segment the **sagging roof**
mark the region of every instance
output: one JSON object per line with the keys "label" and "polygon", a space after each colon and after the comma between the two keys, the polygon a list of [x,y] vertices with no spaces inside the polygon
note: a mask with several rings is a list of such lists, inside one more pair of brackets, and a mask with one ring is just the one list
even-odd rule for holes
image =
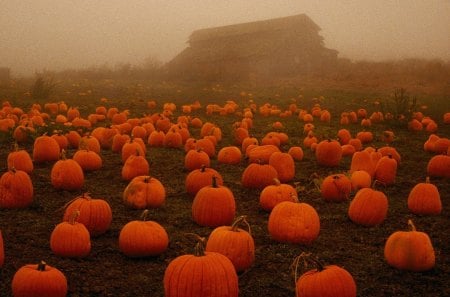
{"label": "sagging roof", "polygon": [[189,42],[195,42],[218,38],[224,38],[236,35],[251,34],[261,32],[284,30],[291,30],[297,28],[302,28],[306,30],[312,30],[316,32],[321,31],[320,27],[316,24],[305,14],[299,14],[297,15],[265,20],[231,25],[219,27],[207,28],[194,31],[189,38]]}

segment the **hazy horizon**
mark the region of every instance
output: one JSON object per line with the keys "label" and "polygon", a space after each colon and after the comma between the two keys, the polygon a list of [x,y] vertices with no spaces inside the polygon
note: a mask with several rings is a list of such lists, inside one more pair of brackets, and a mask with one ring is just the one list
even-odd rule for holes
{"label": "hazy horizon", "polygon": [[20,0],[0,0],[0,67],[10,67],[13,75],[28,75],[44,69],[53,70],[74,69],[105,65],[112,66],[123,63],[142,64],[147,57],[153,57],[163,62],[169,61],[186,47],[189,34],[198,29],[255,21],[305,13],[322,29],[320,33],[324,38],[325,46],[339,51],[339,56],[355,60],[367,60],[374,61],[409,58],[441,59],[450,62],[450,1],[440,0],[423,1],[419,0],[380,1],[306,1],[302,0],[286,1],[250,0],[246,1],[180,0],[165,1],[159,0],[102,1],[98,0]]}

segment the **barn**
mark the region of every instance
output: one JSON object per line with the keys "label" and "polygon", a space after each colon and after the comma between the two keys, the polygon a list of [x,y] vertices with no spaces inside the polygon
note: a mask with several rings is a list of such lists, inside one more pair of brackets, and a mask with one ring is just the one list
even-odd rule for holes
{"label": "barn", "polygon": [[196,30],[189,37],[188,46],[172,60],[166,64],[166,71],[170,78],[186,79],[229,80],[260,78],[273,78],[312,73],[323,70],[336,63],[338,51],[324,47],[323,37],[319,33],[320,27],[316,24],[305,14],[300,14],[286,17],[218,27]]}

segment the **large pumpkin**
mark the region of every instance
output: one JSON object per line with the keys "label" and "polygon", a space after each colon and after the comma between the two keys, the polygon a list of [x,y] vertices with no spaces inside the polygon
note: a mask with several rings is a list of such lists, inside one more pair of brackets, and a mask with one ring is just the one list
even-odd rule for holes
{"label": "large pumpkin", "polygon": [[[324,265],[318,260],[312,258],[309,254],[303,253],[295,259],[294,262],[296,282],[296,297],[356,297],[357,291],[357,287],[352,275],[345,269],[336,265]],[[310,265],[316,267],[305,272],[297,279],[297,270],[300,260],[304,262],[305,266]]]}
{"label": "large pumpkin", "polygon": [[[217,252],[222,254],[231,260],[237,272],[239,272],[248,269],[253,264],[255,257],[255,247],[253,238],[251,234],[250,227],[245,216],[239,216],[231,226],[220,226],[213,230],[209,236],[206,246],[206,252]],[[238,227],[242,223],[247,226],[247,231]]]}
{"label": "large pumpkin", "polygon": [[285,201],[293,201],[293,202],[297,201],[297,194],[296,189],[292,186],[288,184],[282,184],[278,179],[274,179],[274,184],[266,186],[260,193],[259,201],[261,208],[265,210],[270,212],[278,203]]}
{"label": "large pumpkin", "polygon": [[417,231],[412,221],[408,219],[408,224],[411,229],[410,231],[397,231],[390,235],[385,244],[384,253],[385,258],[388,264],[394,267],[402,270],[417,271],[424,271],[432,269],[435,264],[435,252],[428,234],[423,232]]}
{"label": "large pumpkin", "polygon": [[165,297],[237,297],[239,292],[238,283],[238,278],[234,267],[231,261],[225,256],[219,253],[213,252],[204,252],[203,243],[198,243],[194,254],[188,254],[180,256],[172,260],[167,267],[164,274],[164,287]]}
{"label": "large pumpkin", "polygon": [[125,189],[123,193],[123,200],[127,206],[135,209],[156,208],[160,206],[165,202],[166,192],[164,187],[162,183],[157,179],[153,177],[149,176],[137,176],[131,180]]}
{"label": "large pumpkin", "polygon": [[41,297],[45,296],[58,297],[66,297],[68,289],[67,284],[67,280],[63,273],[58,269],[48,265],[43,260],[38,264],[31,264],[25,265],[18,269],[13,278],[12,283],[12,292],[14,297]]}
{"label": "large pumpkin", "polygon": [[56,140],[47,135],[43,135],[36,138],[34,142],[33,149],[33,158],[34,162],[38,163],[47,162],[57,161],[59,159],[60,149],[59,145]]}
{"label": "large pumpkin", "polygon": [[78,210],[80,213],[77,219],[78,222],[84,224],[89,231],[91,236],[96,236],[102,234],[108,230],[111,224],[112,218],[112,213],[111,209],[109,205],[105,200],[101,199],[92,199],[87,192],[81,196],[77,197],[70,202],[67,206],[63,217],[63,221],[70,221],[71,217],[74,212]]}
{"label": "large pumpkin", "polygon": [[268,230],[270,235],[275,241],[309,245],[318,237],[320,229],[320,219],[316,210],[310,205],[306,203],[302,203],[287,201],[283,201],[275,206],[270,214],[268,222]]}
{"label": "large pumpkin", "polygon": [[168,248],[169,240],[166,230],[158,223],[154,221],[147,220],[148,210],[145,210],[142,214],[142,220],[136,220],[129,222],[121,229],[119,237],[119,247],[121,252],[130,257],[140,257],[155,256],[164,252]]}

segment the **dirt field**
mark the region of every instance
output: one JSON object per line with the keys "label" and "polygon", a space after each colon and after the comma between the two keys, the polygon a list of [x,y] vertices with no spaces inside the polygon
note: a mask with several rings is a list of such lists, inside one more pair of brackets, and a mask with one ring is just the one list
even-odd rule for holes
{"label": "dirt field", "polygon": [[[411,133],[404,126],[386,122],[369,128],[378,137],[385,129],[393,127],[397,139],[392,144],[402,156],[395,184],[381,189],[389,199],[388,218],[379,226],[369,228],[356,225],[349,220],[347,212],[350,201],[335,203],[325,203],[309,177],[315,173],[322,177],[335,173],[341,173],[349,170],[350,158],[345,157],[337,168],[318,167],[314,154],[306,148],[304,159],[296,164],[296,176],[290,184],[298,186],[300,200],[313,206],[320,216],[321,226],[319,238],[310,246],[277,243],[270,238],[267,229],[268,214],[259,207],[259,190],[244,189],[240,182],[242,173],[248,163],[243,159],[239,165],[222,165],[213,158],[211,166],[222,174],[225,185],[231,189],[236,199],[237,215],[247,215],[256,245],[256,257],[253,267],[239,275],[239,297],[264,296],[295,296],[294,280],[291,267],[294,258],[304,251],[311,252],[327,264],[341,265],[352,274],[357,285],[358,296],[450,296],[450,179],[431,178],[440,191],[444,211],[438,216],[416,216],[409,212],[406,202],[409,192],[415,184],[425,179],[427,163],[432,155],[423,151],[423,143],[428,137],[427,132]],[[126,258],[119,250],[118,238],[121,228],[128,222],[139,218],[141,211],[127,208],[122,201],[122,193],[128,183],[121,178],[121,156],[108,150],[102,150],[103,168],[96,172],[86,174],[83,190],[72,192],[55,190],[50,183],[51,164],[37,164],[31,176],[35,191],[33,205],[25,209],[0,209],[0,228],[3,232],[6,259],[0,273],[0,296],[11,296],[11,282],[14,274],[22,265],[43,260],[62,271],[68,279],[69,296],[164,296],[163,277],[168,263],[178,256],[193,252],[195,242],[185,233],[195,233],[207,237],[212,229],[196,225],[191,217],[191,198],[185,192],[184,181],[188,173],[183,167],[184,153],[182,149],[148,148],[146,158],[150,163],[150,174],[162,182],[167,192],[166,202],[163,207],[151,211],[150,218],[165,227],[170,239],[169,249],[159,257],[135,259]],[[111,206],[113,217],[111,228],[105,234],[91,239],[92,252],[84,259],[72,259],[57,257],[50,251],[49,242],[51,230],[61,221],[63,213],[61,209],[66,203],[84,192],[90,192],[92,197],[105,199]],[[384,259],[383,250],[387,237],[396,230],[407,230],[407,220],[412,218],[418,230],[429,234],[436,253],[436,266],[431,270],[423,273],[400,271],[389,266]],[[256,114],[251,134],[260,139],[270,130],[272,122],[281,121],[290,137],[289,143],[281,148],[284,152],[293,145],[303,145],[303,124],[295,116],[284,118],[273,116],[266,117]],[[179,105],[193,101],[192,97],[182,99],[161,95],[156,109],[152,111],[147,109],[145,100],[132,101],[111,99],[106,105],[129,109],[132,117],[160,111],[164,102],[173,101]],[[232,124],[243,117],[236,115],[206,115],[204,108],[191,115],[216,124],[222,129],[223,139],[218,145],[216,152],[222,147],[232,144]],[[329,99],[321,104],[332,112],[331,124],[322,123],[315,119],[316,135],[334,137],[341,127],[338,123],[340,111],[349,104]],[[284,109],[293,101],[284,95],[280,96],[254,94],[254,101],[259,105],[272,100]],[[6,159],[11,141],[4,135],[0,153],[1,168],[6,172]],[[450,137],[450,126],[442,124],[442,113],[429,114],[438,121],[440,137]],[[80,110],[86,115],[94,111],[102,96],[97,91],[95,101],[81,104]],[[235,94],[241,110],[248,105],[248,99]],[[313,102],[306,95],[298,107],[310,108]],[[375,106],[352,100],[352,104],[373,111]],[[346,126],[354,135],[362,129],[358,124]],[[218,100],[215,92],[202,95],[213,101]],[[201,130],[190,128],[191,136],[198,138]],[[28,110],[32,103],[21,102],[21,107]],[[379,147],[385,144],[377,140],[370,145]],[[23,145],[31,153],[32,143]],[[448,101],[440,104],[449,110]],[[174,116],[174,121],[181,111],[179,107]],[[67,155],[72,156],[75,150],[71,149]],[[202,101],[203,108],[208,101]],[[80,105],[74,100],[74,106]]]}

